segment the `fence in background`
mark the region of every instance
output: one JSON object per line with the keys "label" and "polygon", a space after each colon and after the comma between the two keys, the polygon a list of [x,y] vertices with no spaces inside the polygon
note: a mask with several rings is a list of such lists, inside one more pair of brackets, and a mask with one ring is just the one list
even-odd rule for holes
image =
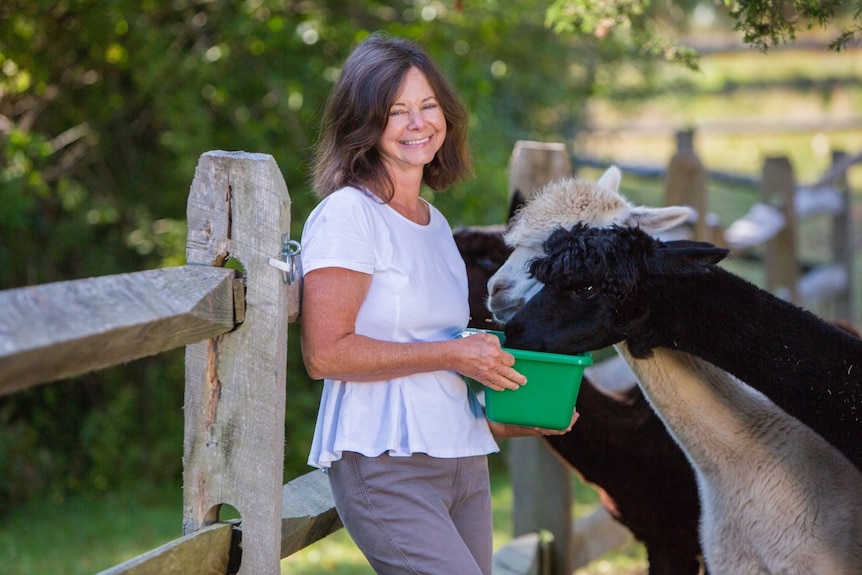
{"label": "fence in background", "polygon": [[[708,169],[701,161],[693,148],[693,131],[681,131],[676,134],[677,150],[667,166],[620,166],[623,170],[641,177],[665,180],[665,205],[680,204],[691,205],[699,216],[692,224],[694,238],[728,247],[740,257],[758,250],[763,251],[762,262],[765,272],[765,288],[788,300],[811,309],[830,319],[853,321],[853,300],[854,256],[860,241],[854,236],[852,195],[846,172],[862,161],[862,152],[854,155],[834,151],[832,165],[818,180],[808,185],[798,185],[791,162],[783,156],[765,158],[760,179]],[[757,190],[748,213],[724,228],[716,215],[708,212],[710,180]],[[802,222],[820,216],[830,218],[830,260],[810,269],[803,260],[799,232]],[[610,164],[589,158],[575,158],[579,165],[601,167]]]}

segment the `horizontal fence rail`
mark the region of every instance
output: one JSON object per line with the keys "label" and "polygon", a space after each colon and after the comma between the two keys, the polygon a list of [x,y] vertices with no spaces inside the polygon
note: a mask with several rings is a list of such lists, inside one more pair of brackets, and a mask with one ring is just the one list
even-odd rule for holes
{"label": "horizontal fence rail", "polygon": [[8,394],[31,386],[72,376],[156,354],[230,331],[235,327],[234,270],[204,266],[185,266],[47,284],[8,290],[0,292],[0,369],[0,395]]}

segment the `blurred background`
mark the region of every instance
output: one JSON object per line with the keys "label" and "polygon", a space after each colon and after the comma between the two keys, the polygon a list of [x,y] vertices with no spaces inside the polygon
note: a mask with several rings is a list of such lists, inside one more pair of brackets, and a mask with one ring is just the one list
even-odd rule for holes
{"label": "blurred background", "polygon": [[[383,1],[267,0],[77,1],[5,0],[0,6],[0,269],[0,289],[184,264],[186,199],[199,156],[209,150],[242,150],[273,155],[291,193],[294,239],[315,201],[308,184],[310,159],[322,104],[348,52],[370,31],[381,30],[416,40],[436,59],[469,105],[476,178],[442,193],[423,192],[456,226],[504,223],[508,204],[508,160],[518,139],[566,143],[578,174],[592,178],[609,163],[665,169],[676,149],[676,132],[690,129],[695,150],[706,168],[757,181],[768,156],[788,156],[799,184],[817,181],[831,165],[833,152],[862,153],[862,49],[859,44],[858,2],[801,5],[696,1],[596,5],[578,0],[401,0]],[[10,574],[95,573],[181,535],[183,353],[179,350],[0,398],[0,562]],[[320,385],[306,378],[299,355],[296,326],[290,329],[285,480],[304,473]],[[289,573],[322,573],[371,573],[343,536],[331,547],[306,551]],[[723,182],[709,188],[710,208],[725,226],[746,213],[757,197],[757,185]],[[663,203],[663,179],[624,170],[622,191],[637,203]],[[589,573],[644,573],[643,552],[634,544]],[[496,458],[495,494],[500,538],[507,531],[505,464]],[[826,240],[823,225],[815,223],[801,235],[808,258],[817,259]],[[862,228],[862,168],[848,171],[857,231]],[[579,511],[597,503],[594,493],[573,481]],[[856,297],[862,290],[857,256]],[[860,326],[858,301],[850,319]]]}

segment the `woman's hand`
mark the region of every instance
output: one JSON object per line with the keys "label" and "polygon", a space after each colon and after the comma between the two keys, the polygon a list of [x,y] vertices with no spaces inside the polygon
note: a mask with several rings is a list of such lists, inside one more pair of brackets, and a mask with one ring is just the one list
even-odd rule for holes
{"label": "woman's hand", "polygon": [[572,417],[570,424],[566,429],[561,430],[505,424],[495,422],[488,420],[489,427],[493,435],[498,438],[518,437],[527,436],[544,436],[563,435],[569,432],[573,427],[579,416],[578,412],[574,411]]}
{"label": "woman's hand", "polygon": [[496,391],[509,390],[516,390],[527,382],[526,378],[512,367],[516,361],[512,354],[502,349],[499,339],[495,335],[478,332],[467,337],[463,337],[454,341],[458,346],[458,353],[459,361],[456,370],[460,373],[483,384],[487,387]]}

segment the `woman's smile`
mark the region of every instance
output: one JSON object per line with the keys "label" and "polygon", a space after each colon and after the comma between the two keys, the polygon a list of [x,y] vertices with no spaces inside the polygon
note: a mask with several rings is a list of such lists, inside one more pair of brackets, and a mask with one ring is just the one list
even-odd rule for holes
{"label": "woman's smile", "polygon": [[424,144],[430,141],[431,137],[430,136],[417,140],[402,140],[402,145],[413,146],[419,146]]}
{"label": "woman's smile", "polygon": [[442,145],[446,135],[446,120],[441,107],[433,90],[424,74],[418,68],[411,68],[405,75],[401,90],[390,108],[387,124],[378,142],[378,148],[384,161],[390,169],[401,171],[421,169],[432,160]]}

